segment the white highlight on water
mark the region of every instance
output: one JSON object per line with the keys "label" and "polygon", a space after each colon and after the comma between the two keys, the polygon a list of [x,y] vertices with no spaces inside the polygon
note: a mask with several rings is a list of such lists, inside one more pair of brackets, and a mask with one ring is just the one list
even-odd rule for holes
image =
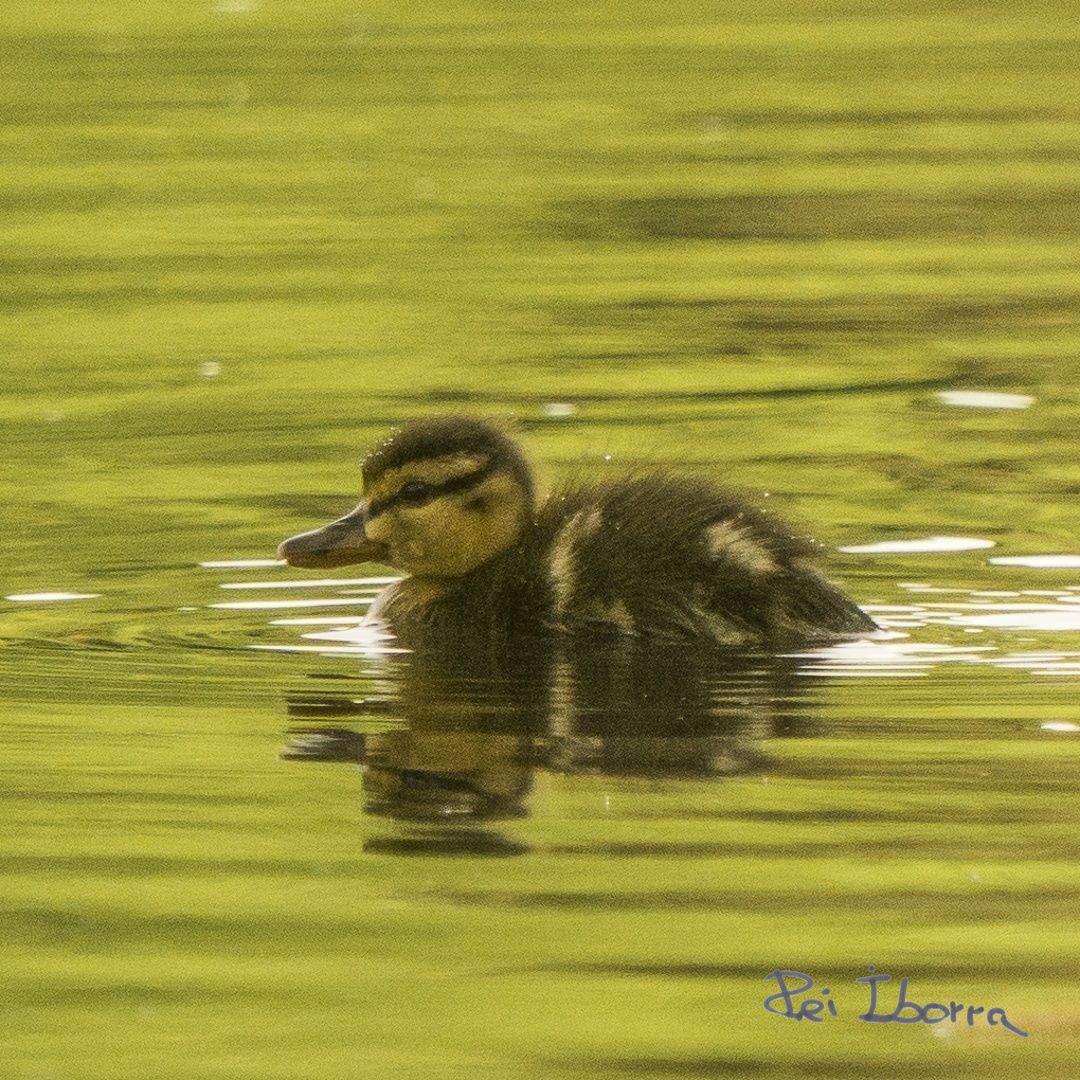
{"label": "white highlight on water", "polygon": [[1080,610],[1051,609],[1042,611],[1008,612],[968,616],[958,616],[951,620],[955,624],[1021,630],[1056,631],[1067,631],[1080,630]]}
{"label": "white highlight on water", "polygon": [[401,579],[397,577],[373,577],[369,578],[292,580],[268,582],[248,582],[222,583],[219,587],[223,589],[271,589],[360,585],[377,586],[383,586],[395,583]]}
{"label": "white highlight on water", "polygon": [[1029,407],[1036,401],[1032,396],[1020,394],[980,391],[969,391],[955,390],[953,391],[939,391],[936,396],[945,404],[956,407],[1021,410]]}
{"label": "white highlight on water", "polygon": [[906,553],[948,553],[983,549],[995,546],[993,541],[977,538],[938,536],[917,539],[888,541],[862,545],[843,546],[839,548],[840,552],[863,554]]}
{"label": "white highlight on water", "polygon": [[989,558],[989,562],[996,565],[1018,566],[1036,568],[1080,568],[1080,555],[1074,554],[1006,556]]}

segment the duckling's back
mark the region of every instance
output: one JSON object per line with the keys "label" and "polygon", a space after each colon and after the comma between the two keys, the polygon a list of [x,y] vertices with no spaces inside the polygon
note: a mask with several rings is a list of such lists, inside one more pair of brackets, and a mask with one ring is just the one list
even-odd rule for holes
{"label": "duckling's back", "polygon": [[540,512],[536,531],[544,549],[555,622],[564,629],[631,633],[668,638],[708,638],[731,646],[848,638],[877,629],[871,619],[837,588],[804,562],[814,553],[814,545],[793,535],[781,521],[707,482],[691,478],[652,474],[565,491],[551,497]]}

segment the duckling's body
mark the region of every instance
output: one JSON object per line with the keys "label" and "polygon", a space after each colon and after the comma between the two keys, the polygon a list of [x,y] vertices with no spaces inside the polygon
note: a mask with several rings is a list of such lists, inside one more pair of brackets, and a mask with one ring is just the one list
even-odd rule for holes
{"label": "duckling's body", "polygon": [[876,629],[874,622],[837,588],[804,563],[814,545],[795,538],[781,522],[704,480],[652,473],[563,491],[535,506],[529,468],[517,445],[491,425],[469,418],[439,418],[410,424],[378,447],[364,462],[365,500],[346,519],[284,542],[278,552],[293,565],[323,567],[366,561],[390,563],[410,573],[381,596],[371,612],[408,645],[478,633],[496,639],[555,632],[645,636],[743,646],[776,645],[851,637]]}

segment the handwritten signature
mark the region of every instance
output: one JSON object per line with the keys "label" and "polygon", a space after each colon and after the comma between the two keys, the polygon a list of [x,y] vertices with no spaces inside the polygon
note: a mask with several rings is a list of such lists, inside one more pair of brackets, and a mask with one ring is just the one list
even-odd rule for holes
{"label": "handwritten signature", "polygon": [[[853,980],[869,987],[869,1008],[857,1018],[870,1023],[936,1024],[946,1021],[955,1025],[964,1016],[968,1027],[975,1027],[975,1018],[983,1014],[986,1023],[992,1027],[1000,1026],[1021,1037],[1027,1037],[1028,1033],[1010,1022],[1004,1008],[969,1005],[950,1000],[948,1005],[932,1001],[922,1005],[908,997],[908,978],[899,979],[899,993],[892,1011],[881,1011],[887,1007],[879,1002],[879,985],[891,981],[892,975],[875,973],[876,967],[869,965],[870,974]],[[830,987],[823,987],[816,996],[806,996],[815,986],[815,980],[802,972],[778,968],[764,978],[777,981],[778,992],[767,997],[763,1003],[766,1011],[790,1019],[818,1022],[840,1015]]]}

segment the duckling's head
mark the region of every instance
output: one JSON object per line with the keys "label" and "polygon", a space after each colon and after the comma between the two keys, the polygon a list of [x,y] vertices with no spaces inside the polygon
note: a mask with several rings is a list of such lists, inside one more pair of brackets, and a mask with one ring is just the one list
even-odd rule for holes
{"label": "duckling's head", "polygon": [[280,545],[277,555],[295,566],[324,568],[368,561],[387,563],[416,577],[449,578],[464,576],[510,549],[519,539],[533,512],[533,487],[530,469],[519,447],[493,424],[467,417],[441,417],[415,422],[395,432],[371,451],[362,464],[364,499],[351,514],[321,529],[291,538]]}

